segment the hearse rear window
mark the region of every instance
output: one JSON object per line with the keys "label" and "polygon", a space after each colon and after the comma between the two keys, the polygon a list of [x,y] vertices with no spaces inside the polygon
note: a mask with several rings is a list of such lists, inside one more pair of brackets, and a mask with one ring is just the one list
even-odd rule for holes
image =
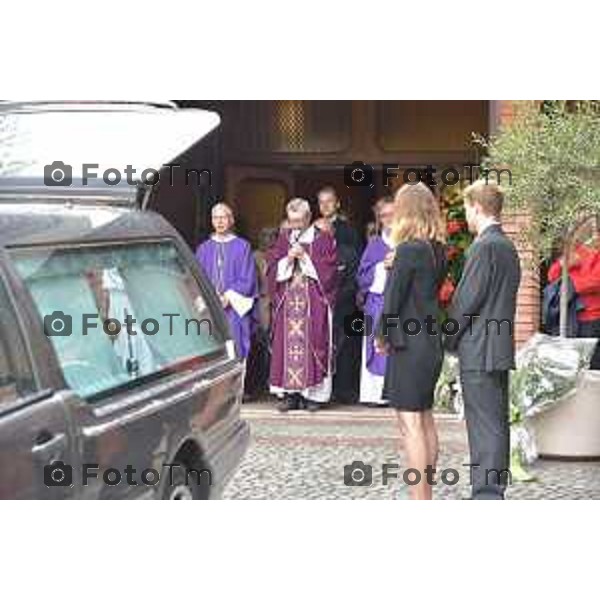
{"label": "hearse rear window", "polygon": [[197,280],[182,259],[175,245],[167,240],[130,244],[50,248],[34,248],[13,250],[11,254],[19,273],[31,293],[44,324],[45,333],[53,343],[67,383],[83,397],[91,397],[116,387],[143,381],[151,375],[181,368],[221,355],[224,351],[223,333],[218,331]]}

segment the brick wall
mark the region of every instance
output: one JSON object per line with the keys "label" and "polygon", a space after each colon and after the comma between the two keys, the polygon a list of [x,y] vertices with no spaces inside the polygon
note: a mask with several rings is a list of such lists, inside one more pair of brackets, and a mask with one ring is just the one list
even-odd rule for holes
{"label": "brick wall", "polygon": [[515,328],[515,338],[518,346],[527,340],[531,335],[539,330],[540,320],[540,287],[538,270],[531,265],[532,253],[519,237],[519,232],[528,221],[527,215],[521,215],[507,214],[503,220],[505,232],[515,241],[521,260],[522,277],[517,300],[517,310]]}

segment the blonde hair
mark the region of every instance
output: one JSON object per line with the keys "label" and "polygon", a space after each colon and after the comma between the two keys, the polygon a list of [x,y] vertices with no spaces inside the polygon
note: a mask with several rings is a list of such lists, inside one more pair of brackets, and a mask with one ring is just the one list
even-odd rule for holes
{"label": "blonde hair", "polygon": [[445,241],[445,228],[438,203],[430,189],[424,183],[420,182],[416,184],[405,184],[397,191],[394,198],[395,212],[391,235],[393,242],[397,245],[403,242],[413,240]]}

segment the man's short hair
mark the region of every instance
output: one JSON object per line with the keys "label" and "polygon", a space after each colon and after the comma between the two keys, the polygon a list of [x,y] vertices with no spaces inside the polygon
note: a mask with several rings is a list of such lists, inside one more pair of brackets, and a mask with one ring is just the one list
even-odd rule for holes
{"label": "man's short hair", "polygon": [[465,201],[470,205],[476,204],[480,205],[484,213],[488,216],[492,216],[497,218],[501,216],[504,200],[504,193],[498,184],[494,182],[489,182],[481,179],[466,187],[463,193]]}
{"label": "man's short hair", "polygon": [[328,193],[332,194],[337,198],[339,199],[337,192],[334,186],[329,184],[328,184],[319,189],[317,193],[317,197],[324,193]]}

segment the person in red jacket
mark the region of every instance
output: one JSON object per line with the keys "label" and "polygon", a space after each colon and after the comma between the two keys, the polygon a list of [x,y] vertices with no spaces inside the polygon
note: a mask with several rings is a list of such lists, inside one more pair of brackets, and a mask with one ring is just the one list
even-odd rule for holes
{"label": "person in red jacket", "polygon": [[[584,307],[582,310],[578,311],[578,337],[600,338],[600,245],[597,240],[594,247],[581,244],[577,245],[569,262],[569,273],[575,289]],[[554,262],[548,272],[549,283],[560,279],[562,270],[562,258]],[[592,357],[590,368],[600,370],[600,340]]]}

